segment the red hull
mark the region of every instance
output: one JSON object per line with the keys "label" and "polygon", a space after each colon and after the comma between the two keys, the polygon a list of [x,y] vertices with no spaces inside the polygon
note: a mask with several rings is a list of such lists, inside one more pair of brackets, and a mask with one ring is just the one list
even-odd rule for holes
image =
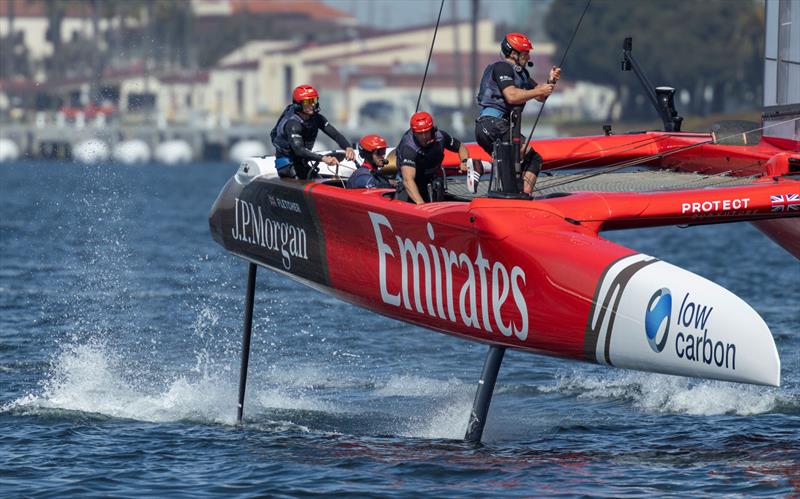
{"label": "red hull", "polygon": [[[743,186],[644,193],[580,193],[533,201],[489,199],[416,205],[392,200],[387,190],[348,190],[318,183],[258,179],[242,184],[232,178],[215,203],[210,219],[213,236],[229,250],[252,261],[276,269],[321,290],[384,315],[471,340],[576,359],[647,370],[776,385],[780,367],[769,330],[758,315],[732,294],[697,276],[601,238],[599,230],[738,221],[792,224],[800,220],[799,182],[786,172],[788,153],[766,145],[750,148],[705,145],[652,161],[683,168],[733,168],[745,174],[753,165],[770,174]],[[631,141],[638,141],[637,158],[703,141],[708,136],[689,134],[645,134],[537,142],[536,146],[551,169],[567,163],[566,155],[605,164],[627,158]],[[665,293],[673,298],[664,315],[678,327],[665,345],[670,328],[643,332],[654,313],[654,300]],[[716,319],[706,333],[690,331],[691,316],[702,307]],[[701,345],[711,345],[700,359]],[[664,341],[653,343],[656,334],[663,335]],[[706,314],[694,319],[706,324]],[[661,352],[671,351],[669,360]]]}

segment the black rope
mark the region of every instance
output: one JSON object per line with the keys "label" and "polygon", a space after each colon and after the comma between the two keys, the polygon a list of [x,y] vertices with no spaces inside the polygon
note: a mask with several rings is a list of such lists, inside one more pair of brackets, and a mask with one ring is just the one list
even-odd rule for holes
{"label": "black rope", "polygon": [[[585,14],[591,4],[591,0],[588,0],[575,28],[572,33],[571,37],[558,65],[559,68],[563,66],[564,61],[574,39],[579,29]],[[526,148],[530,141],[535,129],[538,124],[541,115],[546,102],[546,99],[541,105],[537,114],[535,121],[526,141]]]}
{"label": "black rope", "polygon": [[[442,13],[444,2],[444,0],[441,0],[439,12],[433,36],[423,78],[421,85],[419,94],[418,99],[416,105],[415,112],[419,112],[419,107],[426,79],[432,54],[439,25]],[[459,29],[456,25],[453,29]]]}

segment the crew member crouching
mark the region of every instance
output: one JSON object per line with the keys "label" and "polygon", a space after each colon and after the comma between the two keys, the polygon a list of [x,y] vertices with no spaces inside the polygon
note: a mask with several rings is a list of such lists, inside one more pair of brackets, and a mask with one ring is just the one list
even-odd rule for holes
{"label": "crew member crouching", "polygon": [[390,188],[392,186],[387,178],[381,174],[380,169],[388,164],[386,157],[387,142],[381,136],[374,134],[364,136],[359,142],[358,149],[359,154],[363,160],[362,165],[353,172],[349,178],[347,184],[347,188]]}
{"label": "crew member crouching", "polygon": [[443,200],[444,184],[441,168],[445,149],[458,153],[461,161],[460,168],[463,173],[467,171],[468,150],[462,143],[444,131],[436,129],[432,116],[425,112],[417,112],[411,117],[409,130],[404,133],[396,150],[397,162],[402,178],[398,183],[396,199],[421,204],[426,202]]}
{"label": "crew member crouching", "polygon": [[312,152],[319,129],[335,141],[345,152],[345,159],[353,160],[355,156],[354,151],[344,136],[319,113],[319,94],[311,85],[300,85],[294,89],[292,95],[293,103],[286,107],[269,135],[276,152],[276,167],[281,177],[307,179],[314,173],[308,162],[323,162],[330,166],[339,165],[336,157],[327,155],[323,156]]}

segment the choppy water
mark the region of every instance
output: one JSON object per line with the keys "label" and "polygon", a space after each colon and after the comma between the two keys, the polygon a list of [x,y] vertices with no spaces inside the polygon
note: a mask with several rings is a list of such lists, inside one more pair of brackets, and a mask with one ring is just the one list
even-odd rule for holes
{"label": "choppy water", "polygon": [[486,348],[373,315],[260,269],[244,427],[234,426],[246,263],[228,255],[210,239],[206,217],[212,201],[235,167],[227,164],[196,164],[184,167],[14,163],[0,167],[0,495],[182,496],[335,494],[397,496],[602,495],[606,496],[765,495],[800,495],[800,264],[746,223],[691,229],[668,228],[606,234],[612,239],[703,275],[731,289],[757,309],[772,329],[782,360],[782,388],[775,389],[616,370],[508,351],[481,446],[461,442]]}

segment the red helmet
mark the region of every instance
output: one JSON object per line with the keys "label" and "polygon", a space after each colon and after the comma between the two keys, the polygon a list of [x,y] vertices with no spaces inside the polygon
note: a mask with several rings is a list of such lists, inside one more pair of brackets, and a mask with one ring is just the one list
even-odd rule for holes
{"label": "red helmet", "polygon": [[358,145],[359,153],[363,160],[370,165],[381,167],[386,165],[388,162],[385,158],[378,165],[374,160],[373,153],[377,150],[387,148],[387,143],[384,138],[376,134],[365,135],[360,141]]}
{"label": "red helmet", "polygon": [[293,90],[292,96],[293,102],[298,103],[306,99],[318,99],[319,95],[316,89],[309,85],[300,85]]}
{"label": "red helmet", "polygon": [[531,51],[533,47],[531,42],[527,36],[521,33],[508,33],[501,43],[501,50],[504,56],[508,57],[512,51],[523,52]]}
{"label": "red helmet", "polygon": [[362,150],[370,153],[376,150],[376,149],[387,148],[387,143],[384,138],[379,135],[375,134],[371,134],[363,137],[359,142],[359,148]]}
{"label": "red helmet", "polygon": [[410,124],[411,130],[415,133],[421,133],[425,132],[434,128],[434,122],[432,117],[429,113],[425,112],[417,112],[412,116],[410,120]]}

